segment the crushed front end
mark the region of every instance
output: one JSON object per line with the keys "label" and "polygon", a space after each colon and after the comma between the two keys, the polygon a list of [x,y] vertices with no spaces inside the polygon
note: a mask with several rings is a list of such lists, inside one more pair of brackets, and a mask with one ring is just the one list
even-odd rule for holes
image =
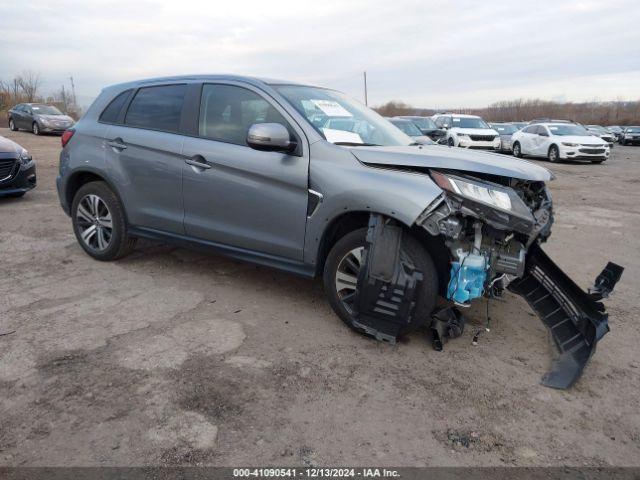
{"label": "crushed front end", "polygon": [[578,379],[595,349],[596,344],[609,329],[604,305],[599,301],[610,293],[622,272],[622,268],[610,262],[597,279],[595,287],[589,293],[582,290],[552,262],[540,246],[550,235],[553,222],[552,198],[544,182],[483,175],[466,176],[457,172],[431,171],[430,175],[444,193],[429,205],[415,222],[433,236],[442,236],[452,258],[445,297],[458,306],[468,306],[475,298],[499,296],[505,288],[523,297],[530,305],[550,331],[560,355],[542,381],[544,385],[556,388],[568,388]]}

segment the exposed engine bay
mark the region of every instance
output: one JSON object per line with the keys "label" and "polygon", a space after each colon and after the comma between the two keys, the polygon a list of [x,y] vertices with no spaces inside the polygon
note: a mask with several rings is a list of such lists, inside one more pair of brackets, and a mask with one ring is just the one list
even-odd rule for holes
{"label": "exposed engine bay", "polygon": [[[549,330],[560,354],[549,372],[543,376],[542,384],[555,388],[569,388],[579,377],[595,349],[596,344],[609,329],[606,311],[600,300],[607,297],[621,276],[623,268],[610,262],[596,280],[595,286],[585,293],[545,254],[540,245],[550,236],[553,219],[553,209],[551,196],[544,182],[523,180],[479,174],[469,176],[454,172],[430,170],[429,175],[442,190],[442,194],[431,203],[415,222],[433,237],[442,237],[450,256],[450,269],[443,296],[450,302],[449,307],[433,312],[430,326],[434,348],[441,351],[446,338],[460,336],[464,329],[464,318],[457,307],[467,307],[478,297],[492,298],[500,296],[507,289],[525,299]],[[413,314],[416,293],[423,276],[402,254],[402,229],[380,215],[371,214],[363,263],[356,289],[356,318],[353,327],[380,340],[393,341],[404,332],[423,325]]]}

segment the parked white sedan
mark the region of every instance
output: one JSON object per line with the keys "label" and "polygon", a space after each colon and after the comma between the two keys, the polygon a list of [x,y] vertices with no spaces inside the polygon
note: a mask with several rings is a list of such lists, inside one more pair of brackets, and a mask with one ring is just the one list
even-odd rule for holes
{"label": "parked white sedan", "polygon": [[548,158],[552,163],[561,160],[573,160],[590,161],[594,163],[601,163],[609,157],[610,151],[608,143],[598,137],[593,136],[583,127],[579,125],[566,123],[540,123],[530,125],[514,133],[512,137],[512,150],[515,157],[530,156]]}

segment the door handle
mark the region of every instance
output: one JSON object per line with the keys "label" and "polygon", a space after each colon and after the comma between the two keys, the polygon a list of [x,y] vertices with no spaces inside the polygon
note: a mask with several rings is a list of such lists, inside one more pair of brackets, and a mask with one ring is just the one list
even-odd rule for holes
{"label": "door handle", "polygon": [[107,145],[115,149],[119,150],[123,150],[127,148],[126,144],[123,143],[121,139],[115,139],[112,141],[107,142]]}
{"label": "door handle", "polygon": [[192,166],[203,169],[208,169],[212,168],[210,164],[209,164],[204,161],[200,161],[192,159],[188,159],[184,161],[186,162],[185,163],[191,166]]}

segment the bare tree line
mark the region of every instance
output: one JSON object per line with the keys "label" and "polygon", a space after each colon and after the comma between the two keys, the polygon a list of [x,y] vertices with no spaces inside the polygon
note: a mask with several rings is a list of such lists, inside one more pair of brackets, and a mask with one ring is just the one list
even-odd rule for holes
{"label": "bare tree line", "polygon": [[[601,102],[597,101],[580,103],[566,102],[556,102],[538,99],[518,99],[497,102],[483,108],[474,108],[452,109],[446,111],[454,113],[461,113],[478,115],[489,121],[526,121],[539,118],[566,119],[585,124],[612,125],[640,125],[640,101],[617,101]],[[374,109],[383,116],[413,115],[429,116],[439,112],[433,109],[413,107],[401,101],[390,101]]]}
{"label": "bare tree line", "polygon": [[71,92],[63,85],[57,90],[45,96],[42,91],[42,80],[39,74],[28,71],[18,75],[8,81],[0,80],[0,114],[5,117],[7,111],[17,104],[24,103],[45,103],[55,105],[64,112],[78,119],[81,112],[76,100],[75,95],[72,90]]}

